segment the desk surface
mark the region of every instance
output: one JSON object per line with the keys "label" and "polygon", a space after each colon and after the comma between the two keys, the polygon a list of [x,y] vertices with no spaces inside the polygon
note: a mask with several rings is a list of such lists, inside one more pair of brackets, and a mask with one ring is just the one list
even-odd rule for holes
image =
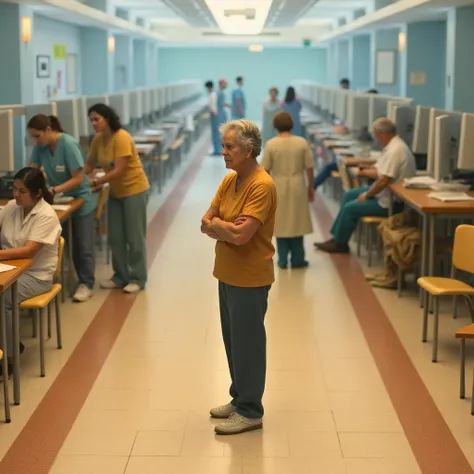
{"label": "desk surface", "polygon": [[[65,205],[69,206],[67,210],[56,210],[57,215],[61,223],[62,222],[63,222],[69,218],[72,214],[74,212],[81,207],[84,203],[84,199],[80,198],[77,198],[72,201],[61,205]],[[0,205],[5,206],[9,201],[10,200],[0,200]]]}
{"label": "desk surface", "polygon": [[[474,214],[474,201],[454,202],[444,202],[427,197],[433,191],[429,189],[410,189],[406,188],[401,184],[390,184],[390,190],[398,197],[413,208],[422,213],[427,214]],[[474,192],[468,192],[470,196],[474,197]]]}
{"label": "desk surface", "polygon": [[377,160],[373,158],[363,157],[349,157],[340,155],[336,155],[338,160],[339,160],[343,163],[348,167],[354,167],[366,165],[367,166],[373,165],[375,164]]}
{"label": "desk surface", "polygon": [[15,267],[16,269],[5,272],[0,273],[0,292],[2,292],[10,286],[25,272],[26,272],[31,265],[32,261],[28,259],[20,259],[18,260],[12,260],[4,261],[0,262],[1,263],[6,265],[10,265]]}

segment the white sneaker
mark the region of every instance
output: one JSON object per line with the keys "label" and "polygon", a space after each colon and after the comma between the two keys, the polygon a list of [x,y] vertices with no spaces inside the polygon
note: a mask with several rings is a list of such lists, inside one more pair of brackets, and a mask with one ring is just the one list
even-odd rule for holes
{"label": "white sneaker", "polygon": [[108,280],[101,282],[100,287],[103,289],[107,289],[111,290],[121,288],[120,286],[115,283],[111,278],[110,280]]}
{"label": "white sneaker", "polygon": [[134,294],[140,292],[142,289],[138,284],[134,283],[130,283],[124,287],[123,290],[126,293],[130,294]]}
{"label": "white sneaker", "polygon": [[80,284],[77,288],[75,293],[73,296],[73,301],[76,302],[84,302],[91,298],[93,292],[90,288],[83,284]]}
{"label": "white sneaker", "polygon": [[215,427],[215,432],[220,435],[233,435],[255,430],[262,429],[263,425],[262,419],[253,419],[247,418],[242,416],[237,413],[233,413],[226,421],[220,424]]}
{"label": "white sneaker", "polygon": [[230,417],[234,412],[235,414],[236,409],[230,402],[229,404],[217,407],[210,410],[210,415],[212,418],[219,419],[226,419]]}

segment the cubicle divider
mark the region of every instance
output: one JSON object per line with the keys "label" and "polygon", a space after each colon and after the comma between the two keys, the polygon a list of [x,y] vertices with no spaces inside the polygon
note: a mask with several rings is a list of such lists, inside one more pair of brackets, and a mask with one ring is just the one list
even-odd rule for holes
{"label": "cubicle divider", "polygon": [[7,109],[5,110],[0,110],[0,172],[10,172],[14,171],[14,149],[13,145],[14,141],[14,124],[13,120],[14,114],[12,110]]}

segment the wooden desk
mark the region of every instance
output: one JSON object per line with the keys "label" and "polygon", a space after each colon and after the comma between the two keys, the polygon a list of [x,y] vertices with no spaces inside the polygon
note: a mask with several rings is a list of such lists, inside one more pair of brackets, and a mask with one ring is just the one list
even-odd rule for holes
{"label": "wooden desk", "polygon": [[1,362],[4,376],[4,394],[6,423],[11,422],[10,413],[10,407],[8,381],[6,374],[8,374],[7,345],[5,311],[5,293],[11,286],[12,296],[12,321],[13,343],[12,354],[13,352],[13,367],[14,401],[17,406],[20,402],[20,367],[19,360],[20,356],[19,349],[20,340],[19,323],[19,312],[17,290],[17,282],[20,276],[26,272],[31,265],[32,261],[27,259],[17,260],[2,261],[1,263],[15,267],[15,269],[5,272],[0,273],[0,324],[1,342],[5,355]]}
{"label": "wooden desk", "polygon": [[[465,217],[474,218],[474,201],[454,202],[444,202],[427,197],[433,191],[429,189],[407,189],[401,184],[392,184],[389,188],[392,194],[400,200],[419,213],[423,219],[422,246],[422,259],[421,266],[422,276],[434,276],[436,218],[448,218],[453,217],[460,218]],[[470,196],[474,197],[474,192],[468,192]]]}
{"label": "wooden desk", "polygon": [[377,160],[373,158],[351,157],[344,156],[339,154],[337,154],[337,159],[344,163],[346,167],[372,166],[376,163]]}

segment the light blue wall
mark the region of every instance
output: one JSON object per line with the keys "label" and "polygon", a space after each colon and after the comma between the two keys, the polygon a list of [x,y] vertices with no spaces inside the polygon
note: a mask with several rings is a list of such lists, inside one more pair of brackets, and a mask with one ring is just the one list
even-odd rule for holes
{"label": "light blue wall", "polygon": [[[48,55],[51,59],[51,76],[48,78],[37,78],[35,73],[34,82],[34,103],[46,102],[51,99],[62,99],[70,96],[67,91],[66,62],[64,59],[58,60],[54,58],[54,44],[65,45],[67,54],[75,54],[77,58],[77,70],[76,81],[77,91],[74,95],[79,95],[82,93],[81,88],[81,49],[80,28],[66,23],[60,22],[36,15],[34,19],[34,44],[35,55]],[[47,92],[49,87],[51,91],[56,90],[56,94],[48,98]],[[61,76],[61,83],[58,88],[58,72]]]}
{"label": "light blue wall", "polygon": [[[371,86],[377,89],[379,93],[397,96],[401,95],[401,84],[402,70],[399,55],[398,48],[399,28],[389,28],[391,29],[377,30],[372,33],[371,47],[372,53],[371,69],[372,71],[371,75],[372,81]],[[393,85],[381,85],[376,83],[376,57],[377,51],[381,51],[384,50],[392,50],[396,52],[395,77],[395,81]]]}
{"label": "light blue wall", "polygon": [[146,40],[139,40],[135,39],[133,42],[134,56],[134,88],[138,88],[143,87],[147,85],[147,61]]}
{"label": "light blue wall", "polygon": [[[411,23],[404,28],[407,40],[407,47],[405,52],[401,54],[401,61],[405,63],[404,78],[403,76],[401,94],[413,98],[417,104],[441,108],[445,108],[446,66],[446,21]],[[426,74],[426,85],[410,85],[410,76],[411,72],[421,72]]]}
{"label": "light blue wall", "polygon": [[161,83],[187,79],[212,80],[216,82],[221,78],[226,78],[229,82],[228,99],[236,77],[240,75],[244,76],[244,87],[248,104],[248,117],[253,120],[261,120],[262,101],[267,97],[269,87],[274,86],[279,88],[281,97],[294,79],[305,79],[322,83],[326,83],[326,49],[304,48],[268,48],[260,53],[250,53],[247,48],[220,48],[160,48],[158,57],[159,79]]}
{"label": "light blue wall", "polygon": [[372,56],[371,45],[371,37],[368,33],[364,35],[354,36],[349,43],[349,77],[351,81],[351,88],[354,90],[368,90],[371,85]]}
{"label": "light blue wall", "polygon": [[473,89],[474,67],[474,6],[450,9],[448,14],[447,27],[447,60],[446,73],[448,78],[448,82],[446,90],[446,106],[451,109],[474,113],[474,98]]}
{"label": "light blue wall", "polygon": [[338,67],[337,72],[338,70],[338,79],[350,77],[350,65],[349,56],[350,58],[349,49],[349,40],[339,40],[338,43],[338,52],[337,57]]}
{"label": "light blue wall", "polygon": [[133,86],[134,77],[133,66],[134,65],[133,58],[133,40],[127,35],[116,35],[115,40],[114,77],[114,87],[116,92],[131,89]]}

